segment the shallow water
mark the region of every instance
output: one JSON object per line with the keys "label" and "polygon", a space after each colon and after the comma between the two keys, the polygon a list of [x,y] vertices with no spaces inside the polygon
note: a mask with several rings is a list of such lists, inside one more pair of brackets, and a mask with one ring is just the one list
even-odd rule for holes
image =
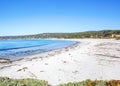
{"label": "shallow water", "polygon": [[55,40],[0,40],[0,58],[13,58],[25,56],[36,54],[46,52],[52,50],[58,49],[70,46],[76,43],[77,42],[71,41]]}

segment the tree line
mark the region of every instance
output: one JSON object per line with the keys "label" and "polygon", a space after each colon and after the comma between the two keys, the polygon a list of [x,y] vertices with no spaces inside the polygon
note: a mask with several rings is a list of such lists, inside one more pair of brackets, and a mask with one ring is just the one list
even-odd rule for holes
{"label": "tree line", "polygon": [[12,40],[13,39],[14,40],[19,39],[23,40],[28,39],[39,39],[54,38],[62,38],[66,39],[75,38],[113,38],[118,37],[119,39],[120,35],[120,30],[103,30],[99,31],[89,31],[83,32],[69,33],[44,33],[40,34],[30,35],[16,36],[0,36],[0,40],[10,40],[8,39]]}

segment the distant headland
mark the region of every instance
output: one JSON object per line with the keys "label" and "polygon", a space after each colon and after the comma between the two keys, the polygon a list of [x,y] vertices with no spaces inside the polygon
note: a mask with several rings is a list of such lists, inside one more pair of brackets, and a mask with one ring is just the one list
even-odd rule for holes
{"label": "distant headland", "polygon": [[81,38],[111,38],[120,39],[120,30],[103,30],[99,31],[91,31],[81,32],[67,33],[44,33],[38,34],[28,35],[14,36],[0,36],[0,40],[15,40],[22,39],[20,40],[24,39],[22,40],[29,39],[39,39],[54,38],[60,38],[69,39],[73,38],[71,39],[78,38],[76,39]]}

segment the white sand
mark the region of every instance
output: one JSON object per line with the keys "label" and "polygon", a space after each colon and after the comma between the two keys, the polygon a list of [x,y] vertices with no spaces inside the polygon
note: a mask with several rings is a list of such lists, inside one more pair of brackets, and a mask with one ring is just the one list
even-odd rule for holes
{"label": "white sand", "polygon": [[25,57],[25,59],[21,59],[21,60],[6,64],[5,63],[0,65],[0,76],[20,79],[23,78],[33,78],[37,79],[49,81],[47,82],[52,85],[56,85],[62,83],[72,82],[77,81],[81,81],[87,79],[93,79],[91,80],[100,79],[106,80],[115,79],[120,79],[120,41],[116,40],[106,39],[73,39],[76,41],[80,41],[81,42],[79,45],[64,49],[54,51],[32,56]]}

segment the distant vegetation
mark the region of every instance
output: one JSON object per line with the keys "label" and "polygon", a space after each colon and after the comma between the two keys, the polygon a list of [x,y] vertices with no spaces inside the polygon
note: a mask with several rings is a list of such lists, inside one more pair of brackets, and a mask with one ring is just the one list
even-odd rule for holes
{"label": "distant vegetation", "polygon": [[31,35],[17,36],[0,36],[0,40],[4,40],[15,39],[13,40],[18,39],[39,39],[54,38],[62,38],[66,39],[75,38],[113,38],[120,39],[120,30],[104,30],[100,31],[90,31],[84,32],[70,33],[47,33],[39,34]]}
{"label": "distant vegetation", "polygon": [[[1,77],[0,78],[0,86],[51,86],[53,85],[49,85],[47,81],[34,79],[12,79],[5,77],[7,78]],[[72,82],[65,84],[61,84],[57,86],[120,86],[120,80],[112,80],[108,81],[98,80],[93,81],[91,80],[84,80],[86,81],[76,82],[70,83]]]}

